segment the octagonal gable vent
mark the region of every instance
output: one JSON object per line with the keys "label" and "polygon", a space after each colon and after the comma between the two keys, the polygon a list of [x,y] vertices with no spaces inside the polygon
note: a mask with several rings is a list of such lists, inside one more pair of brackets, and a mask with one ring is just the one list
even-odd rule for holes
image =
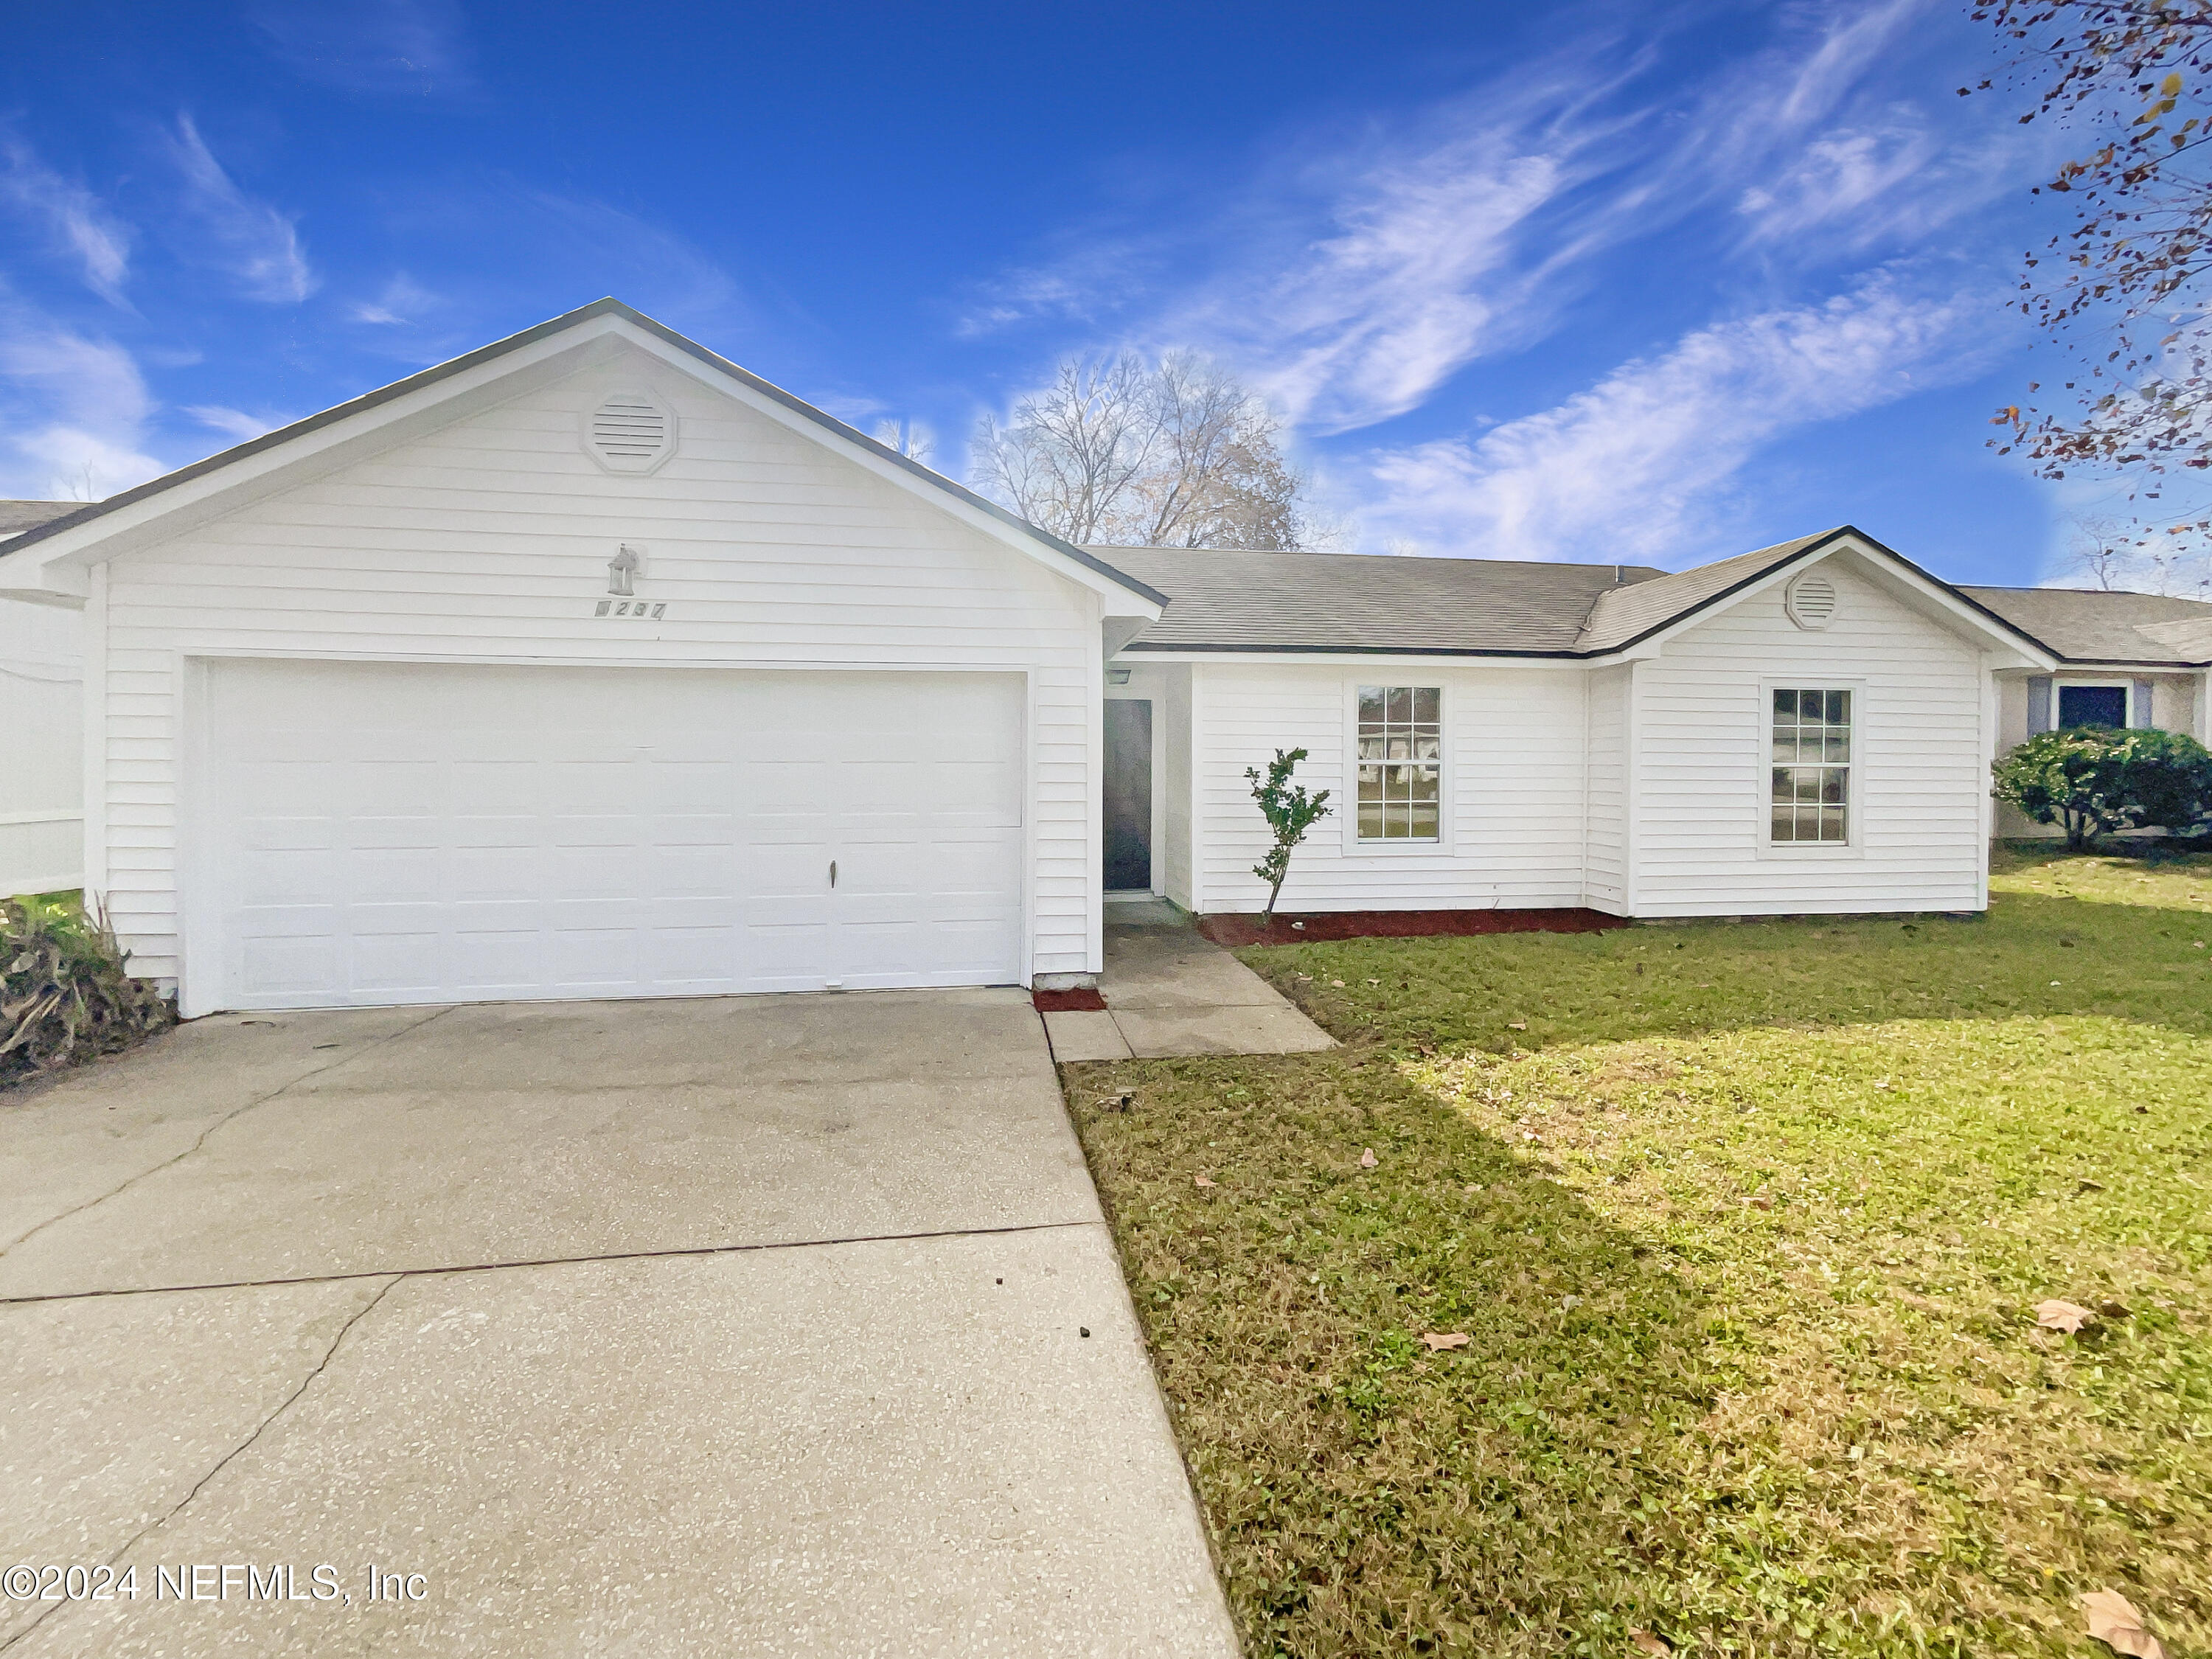
{"label": "octagonal gable vent", "polygon": [[1836,616],[1839,595],[1832,579],[1818,570],[1803,573],[1789,583],[1784,594],[1785,611],[1793,623],[1802,629],[1816,630],[1826,628]]}
{"label": "octagonal gable vent", "polygon": [[586,416],[584,437],[586,449],[602,466],[614,472],[644,473],[655,470],[673,453],[678,428],[673,410],[653,394],[641,391],[621,391],[611,393]]}

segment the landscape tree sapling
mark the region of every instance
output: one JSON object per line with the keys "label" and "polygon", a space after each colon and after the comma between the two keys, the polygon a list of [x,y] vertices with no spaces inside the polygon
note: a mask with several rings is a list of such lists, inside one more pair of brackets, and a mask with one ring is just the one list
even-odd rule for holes
{"label": "landscape tree sapling", "polygon": [[1310,794],[1304,787],[1289,782],[1296,765],[1307,758],[1309,751],[1302,747],[1286,751],[1279,750],[1263,774],[1260,768],[1249,768],[1246,774],[1255,798],[1273,835],[1273,844],[1260,863],[1252,867],[1255,874],[1269,884],[1269,896],[1262,915],[1262,926],[1270,921],[1287,874],[1291,854],[1312,825],[1328,813],[1328,789]]}

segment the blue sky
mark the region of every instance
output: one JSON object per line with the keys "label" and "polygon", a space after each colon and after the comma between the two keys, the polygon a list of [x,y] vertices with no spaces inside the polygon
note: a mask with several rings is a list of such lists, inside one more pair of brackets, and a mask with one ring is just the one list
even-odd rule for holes
{"label": "blue sky", "polygon": [[1998,64],[1995,39],[1957,3],[1408,5],[586,6],[452,0],[79,3],[14,11],[0,81],[0,495],[102,495],[611,292],[863,428],[896,417],[933,434],[933,465],[963,477],[968,434],[1074,349],[1192,346],[1224,361],[1279,403],[1321,501],[1361,549],[1687,565],[1848,520],[1954,580],[2028,582],[2057,568],[2071,514],[2105,508],[2112,489],[2044,484],[1987,450],[1988,418],[2035,374],[2027,326],[2005,309],[2022,248],[2064,227],[2056,204],[2028,196],[2057,136],[2017,124],[2018,96],[1955,94]]}

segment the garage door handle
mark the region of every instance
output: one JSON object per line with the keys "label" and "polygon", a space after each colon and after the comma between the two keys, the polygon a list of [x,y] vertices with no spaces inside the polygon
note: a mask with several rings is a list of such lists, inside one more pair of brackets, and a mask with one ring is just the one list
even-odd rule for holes
{"label": "garage door handle", "polygon": [[837,874],[837,863],[834,860],[830,863],[829,872],[830,887],[834,890],[836,883]]}

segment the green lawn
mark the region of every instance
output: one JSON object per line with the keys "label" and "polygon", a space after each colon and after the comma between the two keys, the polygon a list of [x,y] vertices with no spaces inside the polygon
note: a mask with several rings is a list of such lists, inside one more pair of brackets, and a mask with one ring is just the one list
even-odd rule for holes
{"label": "green lawn", "polygon": [[[2212,1651],[2212,860],[2162,865],[2033,855],[2003,860],[1988,919],[1644,927],[1604,934],[1322,944],[1243,953],[1346,1043],[1327,1055],[1067,1067],[1068,1095],[1117,1235],[1249,1654],[1633,1654],[1639,1629],[1685,1652],[1746,1655],[2087,1655],[2077,1595],[2118,1589],[2145,1612],[2172,1656]],[[2038,1329],[2032,1309],[2054,1297],[2102,1310],[2081,1336]],[[1466,1334],[1466,1346],[1431,1353],[1428,1334]]]}

